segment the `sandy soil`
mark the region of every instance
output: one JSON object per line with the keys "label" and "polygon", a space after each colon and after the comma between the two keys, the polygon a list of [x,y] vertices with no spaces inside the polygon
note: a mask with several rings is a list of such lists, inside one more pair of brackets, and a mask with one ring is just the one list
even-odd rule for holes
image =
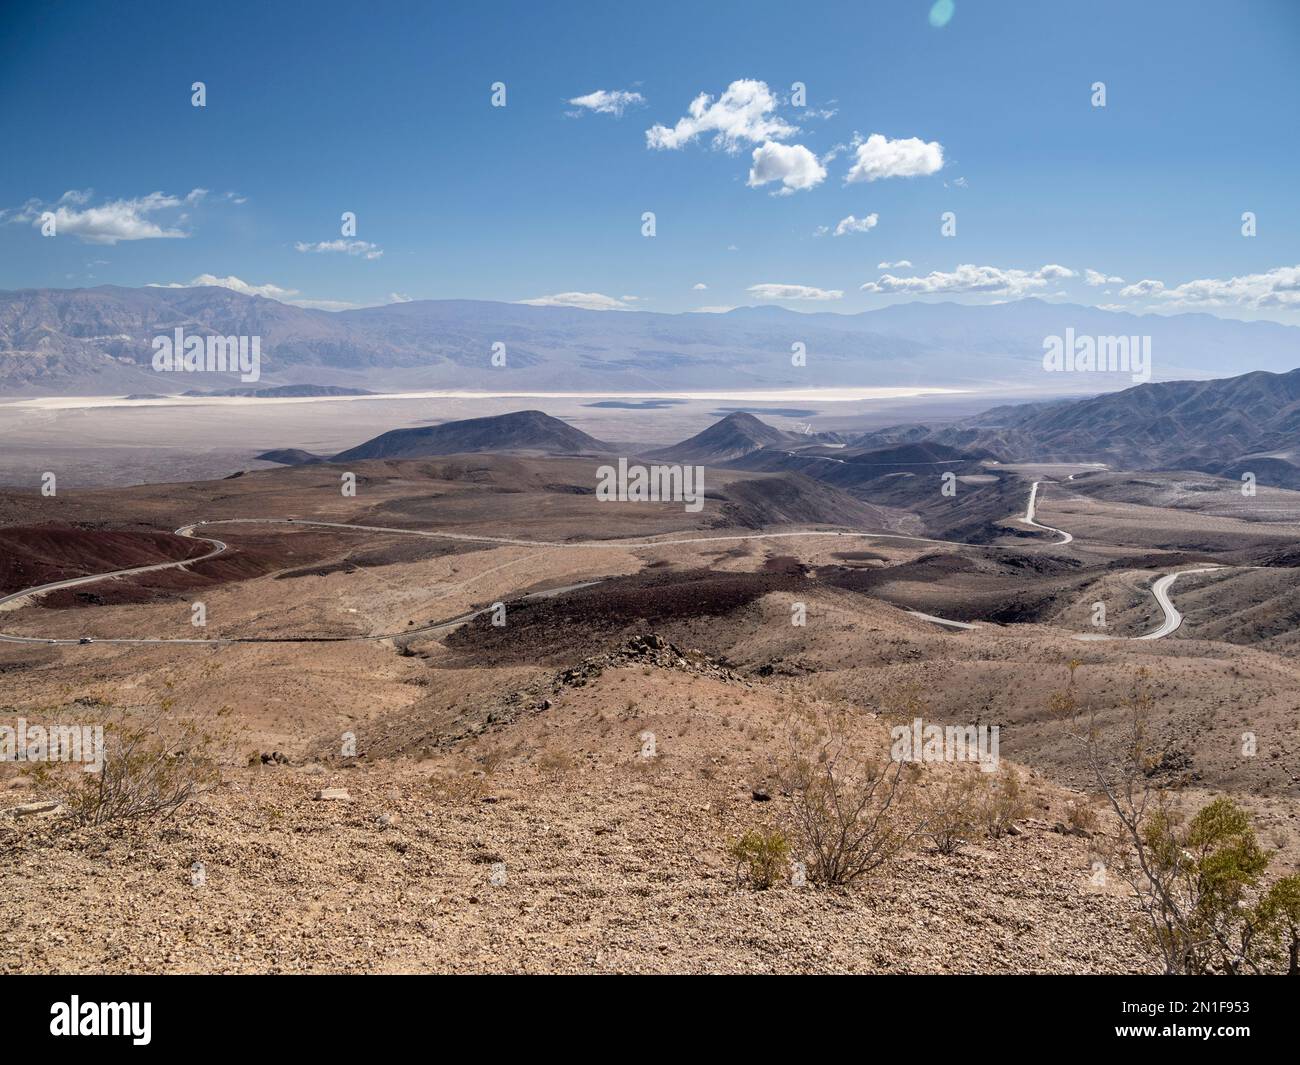
{"label": "sandy soil", "polygon": [[[716,529],[720,500],[696,516],[667,505],[607,507],[567,488],[590,474],[581,460],[480,457],[365,465],[357,499],[340,497],[333,471],[307,467],[213,482],[40,496],[0,494],[0,516],[9,526],[56,523],[118,550],[122,533],[167,530],[197,518],[288,515],[548,540],[552,549],[251,525],[227,533],[232,556],[56,598],[5,614],[7,632],[192,636],[190,604],[202,599],[217,634],[374,634],[506,601],[504,628],[483,617],[455,630],[344,644],[0,646],[4,719],[141,720],[165,704],[170,720],[216,721],[222,783],[172,824],[57,833],[42,818],[15,819],[9,811],[44,794],[12,766],[0,767],[0,898],[6,899],[0,962],[8,971],[943,971],[1128,972],[1147,966],[1128,928],[1133,902],[1119,886],[1094,884],[1095,840],[1061,832],[1069,803],[1096,802],[1078,752],[1047,708],[1074,668],[1079,694],[1109,722],[1142,670],[1156,697],[1157,740],[1170,756],[1158,782],[1181,788],[1189,805],[1229,793],[1250,806],[1278,874],[1300,868],[1300,684],[1284,565],[1245,567],[1232,537],[1244,518],[1045,494],[1040,520],[1082,533],[1062,547],[1020,536],[969,548],[878,537],[755,538],[753,531]],[[971,839],[947,858],[922,841],[888,871],[845,890],[737,887],[726,846],[744,830],[789,819],[778,771],[790,723],[814,712],[845,711],[867,745],[882,751],[886,725],[912,714],[917,699],[927,721],[999,725],[1004,769],[1022,779],[1030,802],[1013,836]],[[1176,586],[1185,626],[1167,640],[1078,642],[1100,597],[1114,635],[1136,634],[1157,620],[1148,585],[1157,574],[1208,557],[1233,572]],[[617,656],[633,637],[651,631],[700,657],[641,665]],[[1150,512],[1178,537],[1138,535],[1139,518],[1108,542],[1092,507]],[[605,536],[701,541],[632,545],[591,541],[593,529]],[[910,615],[909,608],[978,624],[958,631]],[[348,801],[313,801],[320,787],[346,787]],[[525,592],[570,587],[554,598],[522,601]],[[656,757],[641,757],[643,733],[655,733]],[[1229,643],[1231,623],[1259,634]],[[191,883],[192,863],[203,863],[205,884]],[[259,764],[273,750],[289,764]]]}

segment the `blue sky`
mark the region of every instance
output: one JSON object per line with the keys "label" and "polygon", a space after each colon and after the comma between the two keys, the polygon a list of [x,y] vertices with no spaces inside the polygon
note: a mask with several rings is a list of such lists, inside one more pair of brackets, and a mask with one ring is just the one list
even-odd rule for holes
{"label": "blue sky", "polygon": [[[946,26],[927,0],[882,3],[608,4],[260,3],[8,4],[0,47],[0,288],[191,283],[208,275],[311,306],[375,305],[399,298],[533,299],[675,312],[770,302],[796,310],[855,312],[915,298],[984,302],[1027,295],[1143,310],[1195,310],[1300,323],[1300,3],[1251,0],[1235,3],[954,1]],[[44,211],[63,221],[53,240],[39,232]],[[705,128],[692,137],[691,104],[699,96]],[[206,83],[207,107],[191,106],[192,82]],[[356,212],[356,237],[340,234],[342,212]],[[940,236],[942,212],[956,213],[956,236]],[[491,107],[491,84],[506,83],[506,107]],[[1257,236],[1241,235],[1243,211],[1256,214]],[[641,236],[645,211],[655,212],[656,236]],[[1105,82],[1106,107],[1091,106],[1096,81]],[[794,82],[806,85],[806,107],[790,100]]]}

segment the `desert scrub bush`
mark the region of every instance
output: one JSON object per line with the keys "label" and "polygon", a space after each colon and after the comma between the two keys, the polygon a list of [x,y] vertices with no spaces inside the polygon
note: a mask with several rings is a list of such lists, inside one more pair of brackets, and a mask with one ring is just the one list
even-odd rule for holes
{"label": "desert scrub bush", "polygon": [[1092,836],[1098,832],[1100,825],[1100,819],[1095,808],[1086,801],[1071,801],[1067,806],[1066,822],[1067,826],[1072,833],[1085,836]]}
{"label": "desert scrub bush", "polygon": [[574,759],[568,752],[556,747],[549,747],[541,752],[536,763],[539,770],[546,775],[556,777],[561,776],[571,771],[574,765]]}
{"label": "desert scrub bush", "polygon": [[981,826],[986,836],[991,839],[1001,839],[1007,832],[1014,821],[1027,816],[1030,807],[1018,774],[1014,769],[1008,768],[987,778],[978,813]]}
{"label": "desert scrub bush", "polygon": [[784,832],[776,828],[755,828],[747,831],[730,844],[727,853],[735,863],[736,885],[746,884],[756,890],[766,890],[780,881],[789,857],[789,842]]}
{"label": "desert scrub bush", "polygon": [[433,802],[451,804],[462,802],[476,802],[489,792],[488,776],[482,771],[463,768],[432,776],[428,779],[428,796]]}
{"label": "desert scrub bush", "polygon": [[919,828],[902,801],[906,786],[904,763],[864,754],[850,738],[844,714],[828,714],[809,723],[792,720],[787,735],[788,755],[782,776],[790,797],[791,834],[807,860],[808,875],[814,882],[828,886],[846,885],[890,862],[913,839]]}
{"label": "desert scrub bush", "polygon": [[161,709],[140,722],[115,721],[103,725],[104,742],[103,763],[97,772],[67,771],[50,773],[45,779],[63,805],[62,823],[72,827],[101,826],[117,822],[133,822],[167,818],[219,783],[220,773],[213,751],[216,737],[199,723],[174,721],[170,700],[164,700]]}
{"label": "desert scrub bush", "polygon": [[1104,728],[1093,705],[1079,694],[1073,662],[1067,687],[1052,698],[1052,707],[1068,724],[1118,823],[1118,837],[1108,841],[1108,866],[1133,889],[1141,913],[1140,940],[1168,975],[1296,973],[1300,970],[1300,874],[1283,877],[1265,889],[1264,876],[1271,857],[1260,845],[1247,813],[1229,798],[1217,798],[1188,817],[1177,807],[1170,792],[1151,782],[1166,756],[1151,740],[1149,721],[1156,705],[1142,670],[1121,705],[1118,722]]}
{"label": "desert scrub bush", "polygon": [[980,808],[988,786],[986,780],[978,770],[953,769],[948,771],[930,770],[923,803],[924,821],[923,834],[931,841],[937,851],[945,856],[955,854],[961,844],[979,832]]}

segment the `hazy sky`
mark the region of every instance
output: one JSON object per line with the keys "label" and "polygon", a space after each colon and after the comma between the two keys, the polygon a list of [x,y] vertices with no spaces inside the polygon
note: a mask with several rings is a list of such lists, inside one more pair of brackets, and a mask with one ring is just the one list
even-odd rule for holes
{"label": "hazy sky", "polygon": [[[795,309],[853,312],[913,298],[989,301],[1029,294],[1133,309],[1195,310],[1300,323],[1300,2],[1015,1],[774,3],[259,3],[7,3],[0,38],[0,288],[188,284],[210,277],[310,306],[367,305],[403,298],[530,299],[672,311],[772,302]],[[956,214],[956,236],[940,235],[944,211]],[[192,106],[193,82],[206,83],[206,107]],[[1256,214],[1257,236],[1241,235],[1245,211]],[[356,235],[341,233],[343,211],[356,213]],[[492,107],[493,83],[504,82],[506,107]],[[642,236],[644,212],[655,213],[655,237]],[[45,213],[54,214],[56,236],[40,235]],[[1105,107],[1093,106],[1095,82],[1105,82]]]}

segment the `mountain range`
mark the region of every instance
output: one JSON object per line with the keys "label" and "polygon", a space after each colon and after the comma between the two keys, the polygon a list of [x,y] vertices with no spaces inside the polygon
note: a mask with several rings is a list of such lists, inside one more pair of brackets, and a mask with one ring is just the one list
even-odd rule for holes
{"label": "mountain range", "polygon": [[[152,370],[152,339],[180,328],[188,334],[261,337],[261,381],[240,381],[236,375],[204,374],[204,388],[303,385],[406,392],[437,388],[631,391],[651,394],[696,389],[736,392],[759,388],[870,387],[1025,387],[1047,394],[1093,394],[1131,383],[1127,374],[1048,373],[1043,366],[1044,339],[1072,329],[1080,336],[1150,336],[1154,380],[1211,377],[1234,365],[1282,372],[1300,366],[1300,328],[1262,321],[1244,322],[1203,314],[1141,315],[1028,299],[984,306],[914,302],[856,314],[799,313],[771,306],[737,308],[726,313],[665,314],[647,311],[604,311],[469,300],[415,301],[344,311],[306,309],[217,287],[82,288],[0,291],[0,395],[179,393],[193,389],[195,374],[164,374]],[[791,353],[806,351],[806,364],[795,366]]]}
{"label": "mountain range", "polygon": [[[643,453],[646,460],[804,475],[846,491],[879,490],[890,479],[936,469],[962,475],[978,474],[985,462],[1102,462],[1117,468],[1137,470],[1193,470],[1234,478],[1252,472],[1259,483],[1300,489],[1300,371],[1279,374],[1257,372],[1219,380],[1146,384],[1090,399],[1000,407],[950,425],[898,425],[846,439],[837,434],[799,434],[778,429],[745,412],[732,413],[685,441]],[[489,451],[536,451],[555,454],[608,454],[617,449],[539,410],[390,431],[333,456],[335,461],[419,457]],[[289,464],[324,461],[323,457],[291,449],[263,453],[257,458]]]}
{"label": "mountain range", "polygon": [[[1300,371],[1279,374],[1259,371],[1218,380],[1154,383],[1075,402],[1004,407],[924,434],[921,438],[966,449],[977,449],[1010,459],[1104,462],[1120,468],[1196,470],[1233,478],[1252,471],[1261,483],[1300,488]],[[866,435],[857,442],[864,447],[882,444],[899,431]]]}

